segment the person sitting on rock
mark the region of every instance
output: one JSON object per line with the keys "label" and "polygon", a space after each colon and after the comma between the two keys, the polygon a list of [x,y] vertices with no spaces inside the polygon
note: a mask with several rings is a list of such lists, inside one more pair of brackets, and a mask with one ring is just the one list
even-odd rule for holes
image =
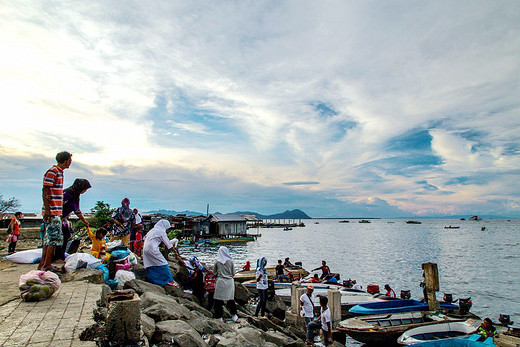
{"label": "person sitting on rock", "polygon": [[108,230],[104,227],[97,229],[95,235],[90,229],[90,227],[87,227],[88,236],[92,239],[92,244],[90,254],[99,259],[105,259],[105,253],[107,246],[106,242],[104,239],[108,232]]}

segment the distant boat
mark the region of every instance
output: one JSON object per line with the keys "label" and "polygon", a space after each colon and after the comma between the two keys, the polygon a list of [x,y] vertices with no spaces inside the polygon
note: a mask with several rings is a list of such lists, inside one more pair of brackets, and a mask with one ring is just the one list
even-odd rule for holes
{"label": "distant boat", "polygon": [[444,226],[445,229],[458,229],[461,227],[459,226],[454,226],[448,225],[450,226]]}
{"label": "distant boat", "polygon": [[319,222],[315,222],[314,224],[319,224]]}
{"label": "distant boat", "polygon": [[467,220],[464,218],[460,218],[461,221]]}
{"label": "distant boat", "polygon": [[474,221],[479,221],[483,219],[477,216],[473,216],[468,219]]}
{"label": "distant boat", "polygon": [[418,221],[417,221],[410,220],[405,222],[408,224],[422,224],[422,222]]}
{"label": "distant boat", "polygon": [[339,223],[349,223],[349,221],[347,220],[343,220],[339,221]]}
{"label": "distant boat", "polygon": [[360,220],[359,223],[372,223],[368,220]]}
{"label": "distant boat", "polygon": [[282,230],[286,231],[293,230],[291,227],[286,227]]}

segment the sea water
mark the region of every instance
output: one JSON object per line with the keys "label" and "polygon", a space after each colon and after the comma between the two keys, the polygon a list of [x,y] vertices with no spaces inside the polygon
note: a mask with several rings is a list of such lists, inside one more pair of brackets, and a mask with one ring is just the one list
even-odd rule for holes
{"label": "sea water", "polygon": [[[442,299],[443,293],[452,293],[454,299],[471,297],[473,302],[472,312],[482,317],[489,317],[496,322],[500,313],[509,314],[515,322],[520,323],[520,220],[491,220],[471,221],[430,219],[421,220],[422,224],[406,224],[405,220],[374,219],[369,223],[361,223],[355,219],[350,219],[348,223],[339,223],[340,219],[302,220],[306,227],[296,227],[288,231],[278,228],[259,228],[260,237],[256,241],[243,244],[227,245],[234,259],[236,272],[249,259],[254,268],[258,257],[264,256],[268,257],[268,266],[275,266],[278,259],[289,257],[291,262],[301,261],[308,271],[321,266],[321,261],[325,260],[333,272],[341,273],[341,280],[356,279],[365,289],[368,283],[378,284],[382,291],[385,284],[389,284],[399,297],[400,290],[410,290],[413,298],[422,299],[422,291],[419,285],[422,274],[421,264],[425,262],[438,263],[440,287],[437,299]],[[212,264],[215,260],[218,247],[203,247],[197,250],[180,248],[183,255],[195,255],[203,261]],[[444,229],[449,226],[460,226],[460,229]],[[248,233],[256,233],[258,229],[249,229]]]}

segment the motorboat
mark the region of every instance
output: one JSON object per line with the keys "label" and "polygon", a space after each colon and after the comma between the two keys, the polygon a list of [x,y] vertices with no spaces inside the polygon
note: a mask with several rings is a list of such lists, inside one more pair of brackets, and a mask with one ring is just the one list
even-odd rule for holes
{"label": "motorboat", "polygon": [[[289,278],[303,278],[309,275],[309,272],[304,269],[300,267],[289,268],[285,267],[284,272]],[[255,280],[256,269],[252,269],[244,272],[244,270],[237,272],[233,278],[237,281],[240,282]],[[276,274],[276,267],[268,267],[266,268],[268,279],[273,280]]]}
{"label": "motorboat", "polygon": [[349,221],[347,220],[343,220],[339,221],[339,223],[349,223]]}
{"label": "motorboat", "polygon": [[419,221],[410,220],[405,222],[408,224],[421,224],[423,223]]}
{"label": "motorboat", "polygon": [[446,340],[442,340],[423,342],[415,344],[414,346],[423,347],[477,347],[488,347],[495,346],[494,342],[493,337],[489,337],[481,342],[482,336],[478,334],[473,334],[468,336]]}
{"label": "motorboat", "polygon": [[451,321],[461,321],[462,319],[453,318],[443,314],[429,311],[425,312],[409,312],[393,313],[381,315],[370,315],[351,318],[340,322],[337,327],[337,330],[346,334],[360,342],[371,344],[379,344],[383,345],[390,344],[395,344],[398,337],[406,331],[415,328],[429,325],[445,323]]}
{"label": "motorboat", "polygon": [[[397,299],[395,300],[389,300],[356,305],[350,309],[350,313],[357,315],[364,315],[383,314],[416,311],[425,311],[429,310],[428,304],[414,299]],[[440,308],[446,310],[458,310],[459,306],[452,303],[440,302]]]}
{"label": "motorboat", "polygon": [[454,226],[448,225],[450,226],[444,226],[444,229],[458,229],[461,227],[459,226]]}
{"label": "motorboat", "polygon": [[368,220],[360,220],[359,223],[372,223]]}
{"label": "motorboat", "polygon": [[472,333],[477,329],[481,322],[480,320],[473,319],[469,319],[465,321],[449,322],[438,324],[427,325],[413,328],[404,332],[397,340],[398,344],[403,345],[410,345],[428,341],[434,341],[451,339],[464,336]]}

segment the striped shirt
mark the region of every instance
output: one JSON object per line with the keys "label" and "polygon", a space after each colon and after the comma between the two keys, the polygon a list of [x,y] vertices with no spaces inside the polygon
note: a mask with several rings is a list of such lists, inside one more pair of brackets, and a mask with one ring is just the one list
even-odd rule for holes
{"label": "striped shirt", "polygon": [[[51,198],[49,202],[50,210],[50,215],[62,215],[63,197],[63,169],[55,165],[47,171],[44,176],[43,183],[43,187],[50,187],[50,194]],[[45,205],[42,211],[45,212]]]}

